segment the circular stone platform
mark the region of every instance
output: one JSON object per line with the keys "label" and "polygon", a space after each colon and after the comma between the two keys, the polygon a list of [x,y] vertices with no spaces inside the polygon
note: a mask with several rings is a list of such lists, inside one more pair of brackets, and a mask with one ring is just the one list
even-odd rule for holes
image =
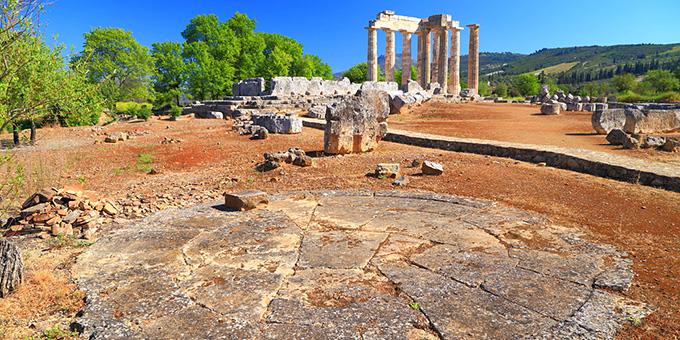
{"label": "circular stone platform", "polygon": [[231,338],[329,339],[586,338],[611,338],[624,323],[639,320],[651,312],[649,307],[621,297],[611,290],[626,290],[632,281],[631,262],[610,246],[585,242],[577,230],[555,225],[542,216],[484,201],[429,194],[401,192],[317,192],[278,194],[266,208],[248,212],[225,212],[220,205],[181,210],[168,210],[113,232],[81,255],[73,272],[81,289],[87,292],[87,304],[79,321],[86,335],[95,338],[200,339]]}

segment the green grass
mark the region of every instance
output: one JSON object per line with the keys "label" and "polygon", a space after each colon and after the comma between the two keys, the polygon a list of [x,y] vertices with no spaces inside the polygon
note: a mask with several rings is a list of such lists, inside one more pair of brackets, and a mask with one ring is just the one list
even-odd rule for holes
{"label": "green grass", "polygon": [[149,173],[153,169],[152,165],[154,161],[152,155],[147,153],[140,153],[136,161],[136,169],[138,172]]}
{"label": "green grass", "polygon": [[64,330],[59,326],[55,326],[42,332],[43,333],[36,337],[26,337],[25,340],[53,340],[72,339],[76,339],[80,335],[76,332],[73,332],[68,330]]}
{"label": "green grass", "polygon": [[630,91],[626,91],[628,92],[618,94],[617,97],[618,101],[623,102],[631,103],[642,102],[680,102],[680,92],[668,92],[652,94],[641,94]]}

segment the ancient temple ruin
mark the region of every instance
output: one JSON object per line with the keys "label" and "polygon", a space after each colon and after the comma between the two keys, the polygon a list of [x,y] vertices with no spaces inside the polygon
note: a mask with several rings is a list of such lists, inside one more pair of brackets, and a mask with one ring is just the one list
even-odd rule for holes
{"label": "ancient temple ruin", "polygon": [[[443,94],[459,94],[461,89],[460,80],[460,33],[463,29],[458,21],[453,21],[450,15],[442,14],[434,15],[424,19],[397,15],[392,11],[383,11],[377,15],[376,19],[368,22],[368,81],[377,81],[379,76],[377,42],[377,31],[382,29],[386,34],[385,69],[385,81],[400,81],[402,85],[407,85],[411,77],[412,52],[411,54],[412,35],[416,34],[418,40],[417,61],[417,79],[421,86],[427,89],[431,83],[437,83],[441,86]],[[466,26],[470,29],[470,47],[468,67],[468,88],[474,94],[478,92],[479,66],[479,25],[474,24]],[[395,56],[395,32],[400,32],[402,36],[402,79],[394,80]]]}

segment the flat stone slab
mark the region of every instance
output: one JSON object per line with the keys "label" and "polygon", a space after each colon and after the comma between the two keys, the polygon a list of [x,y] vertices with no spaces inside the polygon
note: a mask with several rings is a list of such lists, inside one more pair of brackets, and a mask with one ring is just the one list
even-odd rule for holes
{"label": "flat stone slab", "polygon": [[648,316],[652,308],[612,292],[627,289],[632,279],[632,261],[611,246],[587,242],[578,230],[553,224],[545,217],[487,201],[417,192],[324,191],[320,192],[297,192],[271,195],[267,207],[248,211],[226,211],[222,204],[161,212],[103,238],[80,256],[72,271],[79,287],[87,293],[87,304],[77,322],[84,328],[84,336],[94,339],[163,338],[342,339],[579,338],[610,339],[625,324]]}

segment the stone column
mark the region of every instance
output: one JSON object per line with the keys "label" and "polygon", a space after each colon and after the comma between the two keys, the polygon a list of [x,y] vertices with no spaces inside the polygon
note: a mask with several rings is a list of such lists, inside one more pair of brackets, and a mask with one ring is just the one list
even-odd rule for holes
{"label": "stone column", "polygon": [[451,41],[451,47],[449,70],[448,93],[458,96],[461,90],[460,79],[460,29],[456,27],[452,28]]}
{"label": "stone column", "polygon": [[378,81],[378,66],[377,43],[377,30],[369,27],[368,30],[368,75],[367,79],[370,81]]}
{"label": "stone column", "polygon": [[385,28],[386,38],[385,66],[385,80],[389,82],[394,81],[394,75],[395,57],[396,59],[395,50],[395,31],[390,30]]}
{"label": "stone column", "polygon": [[401,84],[406,86],[411,79],[411,71],[412,57],[411,52],[412,38],[411,40],[412,34],[407,31],[401,31],[402,35],[402,75]]}
{"label": "stone column", "polygon": [[435,27],[432,31],[432,47],[433,53],[432,51],[431,74],[431,82],[436,82],[438,79],[438,70],[440,54],[440,27]]}
{"label": "stone column", "polygon": [[424,52],[424,32],[420,31],[416,31],[417,39],[417,80],[421,87],[424,83],[424,63],[423,65],[424,56],[423,58]]}
{"label": "stone column", "polygon": [[469,54],[468,71],[468,88],[473,89],[475,94],[478,94],[479,74],[479,25],[475,24],[467,26],[470,30]]}
{"label": "stone column", "polygon": [[431,41],[430,30],[425,31],[423,45],[423,65],[424,63],[423,72],[424,75],[423,80],[423,84],[420,85],[425,89],[427,89],[430,83],[431,79]]}
{"label": "stone column", "polygon": [[441,28],[439,31],[439,49],[438,64],[437,68],[438,72],[438,82],[440,85],[442,90],[442,94],[446,94],[448,91],[448,71],[449,56],[448,43],[448,28]]}

